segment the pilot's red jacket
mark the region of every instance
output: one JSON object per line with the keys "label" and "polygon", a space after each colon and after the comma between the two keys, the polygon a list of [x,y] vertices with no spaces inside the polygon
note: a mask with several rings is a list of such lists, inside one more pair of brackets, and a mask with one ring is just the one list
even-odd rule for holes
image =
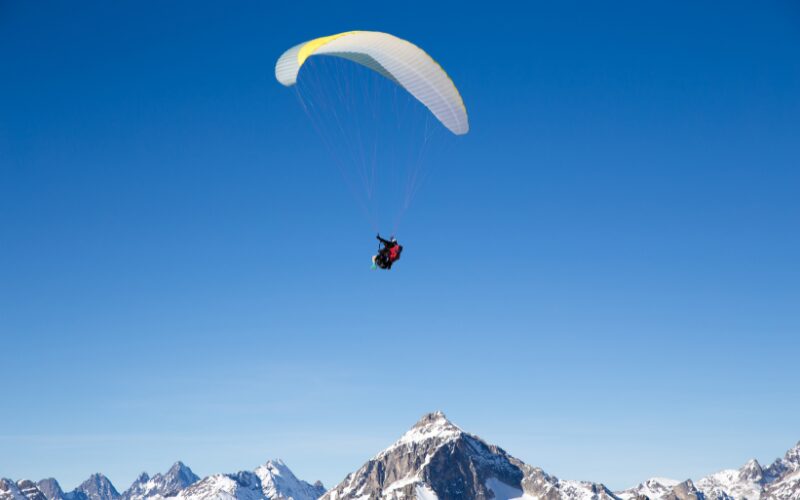
{"label": "pilot's red jacket", "polygon": [[402,249],[403,248],[399,245],[393,245],[389,250],[389,259],[392,263],[393,262],[399,259],[400,253]]}

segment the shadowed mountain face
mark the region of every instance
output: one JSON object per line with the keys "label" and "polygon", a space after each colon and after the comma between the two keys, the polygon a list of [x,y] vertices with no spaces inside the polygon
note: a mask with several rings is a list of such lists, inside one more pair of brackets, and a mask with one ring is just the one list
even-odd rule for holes
{"label": "shadowed mountain face", "polygon": [[95,473],[80,485],[74,491],[67,494],[67,500],[118,500],[120,495],[114,487],[110,480],[100,473]]}
{"label": "shadowed mountain face", "polygon": [[321,497],[325,500],[544,500],[800,500],[800,442],[766,468],[753,459],[738,469],[723,470],[695,481],[652,478],[626,490],[613,492],[598,482],[562,480],[507,454],[504,450],[464,431],[447,419],[443,413],[435,412],[424,416],[396,442],[376,455],[327,493],[320,482],[312,484],[297,478],[281,460],[271,460],[252,471],[243,471],[233,474],[216,474],[201,479],[182,463],[177,461],[166,473],[151,476],[143,472],[121,496],[103,474],[95,474],[73,491],[64,493],[57,481],[51,478],[34,483],[26,480],[16,482],[0,478],[0,500],[162,500],[170,498],[177,500],[315,500]]}
{"label": "shadowed mountain face", "polygon": [[40,480],[37,484],[38,489],[43,493],[47,500],[64,500],[64,493],[58,482],[53,478],[48,478],[46,479]]}

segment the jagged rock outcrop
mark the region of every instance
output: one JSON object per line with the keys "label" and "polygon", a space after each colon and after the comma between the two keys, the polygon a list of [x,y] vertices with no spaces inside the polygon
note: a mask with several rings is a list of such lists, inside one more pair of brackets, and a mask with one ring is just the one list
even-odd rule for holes
{"label": "jagged rock outcrop", "polygon": [[787,451],[784,457],[775,461],[767,470],[765,476],[770,479],[775,478],[767,483],[764,489],[762,499],[775,500],[795,500],[800,499],[800,441],[794,447]]}
{"label": "jagged rock outcrop", "polygon": [[651,479],[633,488],[615,493],[623,500],[782,500],[800,500],[800,442],[786,453],[784,457],[776,460],[767,468],[763,468],[757,460],[751,460],[738,469],[727,469],[702,478],[695,483],[690,480],[682,482],[659,478]]}
{"label": "jagged rock outcrop", "polygon": [[95,473],[82,483],[74,490],[65,495],[66,500],[119,500],[121,496],[107,477],[100,473]]}
{"label": "jagged rock outcrop", "polygon": [[47,500],[64,500],[65,495],[58,481],[53,478],[46,478],[37,482],[37,488],[43,493]]}
{"label": "jagged rock outcrop", "polygon": [[142,500],[150,498],[159,497],[163,498],[175,496],[181,491],[200,480],[198,476],[194,474],[192,470],[180,461],[178,461],[163,475],[158,473],[151,477],[144,471],[134,482],[129,489],[122,494],[121,500]]}
{"label": "jagged rock outcrop", "polygon": [[22,480],[17,482],[17,486],[22,494],[29,500],[47,500],[46,496],[40,491],[36,484],[29,480]]}
{"label": "jagged rock outcrop", "polygon": [[16,483],[9,479],[4,478],[0,478],[0,500],[27,500],[20,490]]}
{"label": "jagged rock outcrop", "polygon": [[751,460],[739,469],[727,469],[705,477],[697,481],[697,486],[704,494],[707,499],[717,500],[742,499],[755,500],[759,498],[767,482],[762,468],[756,460]]}

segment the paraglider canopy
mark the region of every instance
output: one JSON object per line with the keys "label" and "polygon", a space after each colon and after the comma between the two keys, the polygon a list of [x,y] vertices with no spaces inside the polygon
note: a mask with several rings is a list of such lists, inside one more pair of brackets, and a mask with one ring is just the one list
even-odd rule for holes
{"label": "paraglider canopy", "polygon": [[464,135],[470,130],[465,106],[457,88],[442,67],[424,51],[412,43],[386,33],[369,31],[350,31],[318,38],[295,46],[285,52],[277,61],[275,72],[277,80],[287,87],[296,84],[299,71],[308,58],[317,55],[327,55],[347,59],[362,65],[397,83],[428,108],[439,121],[455,135]]}
{"label": "paraglider canopy", "polygon": [[469,121],[461,94],[443,68],[418,46],[390,34],[372,31],[348,31],[314,39],[297,45],[284,52],[275,65],[275,75],[280,84],[291,88],[333,161],[375,232],[391,227],[391,234],[396,234],[403,218],[420,188],[436,165],[447,165],[451,160],[445,148],[469,131]]}

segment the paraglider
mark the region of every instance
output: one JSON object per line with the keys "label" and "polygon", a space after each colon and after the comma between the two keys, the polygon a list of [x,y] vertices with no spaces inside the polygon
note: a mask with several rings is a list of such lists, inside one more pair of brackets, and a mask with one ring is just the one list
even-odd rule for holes
{"label": "paraglider", "polygon": [[[429,162],[437,144],[447,141],[445,136],[462,136],[470,130],[467,111],[460,93],[444,69],[423,50],[410,42],[386,33],[369,31],[349,31],[308,41],[286,50],[276,62],[275,74],[278,81],[285,86],[295,88],[300,103],[375,230],[387,222],[387,214],[393,222],[391,234],[396,234],[402,217],[423,182],[428,178],[430,164],[446,162],[446,156]],[[378,236],[382,246],[373,258],[373,266],[388,270],[399,259],[402,248],[394,239],[386,240]]]}
{"label": "paraglider", "polygon": [[400,258],[403,248],[393,236],[388,240],[384,239],[378,233],[377,238],[379,242],[379,249],[377,254],[372,257],[373,269],[379,268],[387,270],[391,270],[392,265]]}

